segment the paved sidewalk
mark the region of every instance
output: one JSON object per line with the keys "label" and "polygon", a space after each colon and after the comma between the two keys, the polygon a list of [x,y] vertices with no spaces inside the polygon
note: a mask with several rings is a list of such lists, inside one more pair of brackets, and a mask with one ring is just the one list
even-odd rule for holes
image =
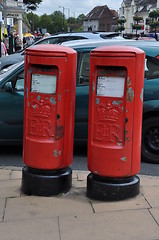
{"label": "paved sidewalk", "polygon": [[139,175],[141,182],[141,190],[139,195],[135,198],[117,202],[103,202],[90,200],[86,196],[86,178],[89,172],[83,171],[73,171],[73,187],[68,193],[55,197],[39,197],[23,195],[20,191],[21,181],[21,168],[0,168],[0,239],[3,240],[84,240],[114,240],[118,239],[127,240],[159,240],[159,177],[154,177]]}

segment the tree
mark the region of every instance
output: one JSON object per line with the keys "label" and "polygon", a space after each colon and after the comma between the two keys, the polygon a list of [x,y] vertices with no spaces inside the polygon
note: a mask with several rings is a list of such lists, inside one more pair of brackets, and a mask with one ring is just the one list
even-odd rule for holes
{"label": "tree", "polygon": [[47,30],[47,33],[48,31],[51,35],[53,32],[54,24],[50,16],[51,15],[43,14],[44,15],[40,16],[39,20],[39,24],[40,28],[43,28]]}
{"label": "tree", "polygon": [[135,16],[134,15],[133,20],[137,23],[133,24],[132,28],[136,30],[136,38],[137,36],[137,31],[142,29],[142,25],[139,25],[139,23],[142,19],[143,21],[143,17],[139,16]]}
{"label": "tree", "polygon": [[150,22],[150,27],[155,30],[155,33],[156,39],[157,41],[157,36],[156,32],[159,25],[159,20],[158,22],[159,14],[159,10],[155,10],[151,12],[150,11],[149,16],[152,20],[151,24]]}
{"label": "tree", "polygon": [[118,31],[122,32],[123,31],[125,30],[124,24],[126,21],[125,17],[122,17],[118,19]]}
{"label": "tree", "polygon": [[76,23],[76,19],[73,17],[69,17],[71,18],[67,18],[69,19],[67,20],[69,24],[75,24]]}
{"label": "tree", "polygon": [[42,3],[42,0],[23,0],[23,2],[26,6],[28,11],[30,10],[35,11],[40,3]]}
{"label": "tree", "polygon": [[40,27],[40,22],[39,24],[40,20],[40,17],[38,15],[31,12],[32,13],[28,13],[27,16],[27,18],[31,28],[31,31],[33,31]]}
{"label": "tree", "polygon": [[80,23],[84,21],[82,20],[86,17],[85,16],[84,14],[80,14],[77,18],[77,23],[80,22]]}
{"label": "tree", "polygon": [[77,18],[72,17],[68,18],[67,23],[68,21],[69,31],[71,31],[71,32],[75,30],[76,26],[76,19]]}
{"label": "tree", "polygon": [[84,14],[79,15],[79,16],[80,17],[76,18],[71,17],[68,19],[67,20],[61,11],[54,11],[51,15],[44,14],[41,16],[39,16],[35,14],[32,12],[30,12],[26,14],[27,16],[28,22],[30,26],[32,33],[35,29],[36,30],[44,28],[51,34],[63,31],[63,32],[67,32],[68,30],[68,26],[73,31],[82,31],[82,19],[84,16]]}
{"label": "tree", "polygon": [[23,15],[23,23],[25,23],[28,27],[29,29],[31,27],[30,22],[28,18],[28,16],[25,12]]}
{"label": "tree", "polygon": [[157,20],[157,19],[159,16],[159,10],[153,10],[155,11],[151,11],[149,14],[149,17],[153,19]]}
{"label": "tree", "polygon": [[67,30],[67,22],[65,18],[65,17],[61,11],[54,11],[54,13],[50,15],[51,21],[52,19],[53,25],[54,25],[52,30],[54,33],[64,31],[66,32]]}

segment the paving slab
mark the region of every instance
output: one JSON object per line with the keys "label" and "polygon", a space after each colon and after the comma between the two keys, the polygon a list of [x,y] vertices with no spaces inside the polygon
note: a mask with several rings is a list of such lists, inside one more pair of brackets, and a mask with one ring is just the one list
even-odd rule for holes
{"label": "paving slab", "polygon": [[0,169],[5,170],[12,170],[10,171],[14,170],[18,170],[16,171],[21,170],[22,170],[22,167],[12,166],[1,166]]}
{"label": "paving slab", "polygon": [[159,177],[155,176],[149,176],[143,175],[139,175],[140,181],[140,185],[141,187],[152,186],[159,186]]}
{"label": "paving slab", "polygon": [[3,218],[5,210],[6,199],[4,198],[5,199],[0,199],[0,222],[4,221],[3,220]]}
{"label": "paving slab", "polygon": [[36,221],[32,220],[20,221],[10,222],[6,222],[0,223],[0,226],[1,240],[29,240],[27,239],[34,240],[60,240],[59,228],[58,225],[58,219],[56,218],[53,218],[49,219],[37,219]]}
{"label": "paving slab", "polygon": [[22,171],[13,170],[12,172],[11,170],[11,177],[10,175],[11,180],[16,179],[21,179],[22,177]]}
{"label": "paving slab", "polygon": [[138,209],[146,209],[150,208],[150,206],[145,199],[140,193],[137,197],[126,200],[113,202],[103,202],[97,201],[99,202],[92,201],[92,205],[95,212],[100,212],[117,211],[123,210]]}
{"label": "paving slab", "polygon": [[10,180],[11,170],[4,170],[0,169],[0,181],[6,180]]}
{"label": "paving slab", "polygon": [[148,202],[152,208],[155,207],[159,207],[159,186],[151,186],[147,187],[143,187],[142,190],[143,193],[145,198]]}
{"label": "paving slab", "polygon": [[75,188],[82,188],[80,187],[86,188],[86,186],[87,182],[85,180],[79,181],[75,179],[72,179],[72,186]]}
{"label": "paving slab", "polygon": [[7,199],[7,203],[5,213],[4,220],[7,221],[21,220],[30,219],[35,219],[47,217],[52,217],[72,215],[82,214],[89,213],[93,213],[93,211],[91,205],[88,200],[84,200],[84,199],[80,200],[76,200],[67,198],[64,199],[55,197],[35,197],[31,196],[29,197],[11,198]]}
{"label": "paving slab", "polygon": [[77,179],[77,171],[72,171],[72,179]]}
{"label": "paving slab", "polygon": [[149,210],[152,215],[158,224],[159,226],[159,208],[153,208]]}
{"label": "paving slab", "polygon": [[81,171],[83,172],[79,172],[77,175],[77,177],[78,181],[82,181],[85,180],[86,182],[87,178],[87,177],[90,172],[88,171]]}
{"label": "paving slab", "polygon": [[119,239],[126,240],[155,240],[159,239],[159,228],[156,222],[150,214],[148,210],[130,210],[128,211],[122,211],[101,213],[97,213],[85,215],[81,215],[64,217],[59,218],[60,231],[61,235],[61,240],[89,240],[87,239],[96,240],[115,240]]}
{"label": "paving slab", "polygon": [[21,181],[20,179],[18,180],[12,180],[0,181],[0,198],[2,198],[15,197],[20,196],[20,191]]}

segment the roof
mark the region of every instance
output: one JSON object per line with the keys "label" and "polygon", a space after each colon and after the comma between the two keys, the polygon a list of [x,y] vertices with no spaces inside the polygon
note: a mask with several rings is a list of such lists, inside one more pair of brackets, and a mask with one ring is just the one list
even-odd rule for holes
{"label": "roof", "polygon": [[118,17],[118,13],[114,10],[111,10],[111,11],[115,17]]}
{"label": "roof", "polygon": [[[144,6],[151,5],[156,6],[157,2],[157,0],[134,0],[135,4],[139,6]],[[132,0],[125,0],[123,1],[126,7],[130,7],[132,2]]]}
{"label": "roof", "polygon": [[85,20],[92,19],[96,19],[108,17],[108,15],[112,15],[112,17],[115,16],[115,17],[117,16],[117,12],[114,10],[110,10],[107,5],[103,5],[105,6],[98,6],[96,7],[87,14]]}
{"label": "roof", "polygon": [[83,49],[91,49],[102,46],[118,45],[131,46],[140,48],[147,52],[148,55],[151,56],[158,54],[159,56],[159,45],[157,41],[151,42],[153,41],[135,40],[117,39],[113,38],[115,39],[101,40],[94,40],[90,39],[73,41],[67,42],[62,43],[62,45],[73,48],[74,49],[78,51],[78,50]]}

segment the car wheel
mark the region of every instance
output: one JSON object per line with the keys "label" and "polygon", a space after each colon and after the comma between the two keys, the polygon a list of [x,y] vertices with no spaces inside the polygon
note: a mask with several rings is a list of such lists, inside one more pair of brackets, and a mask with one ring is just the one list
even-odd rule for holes
{"label": "car wheel", "polygon": [[148,118],[143,121],[142,139],[142,143],[141,152],[142,160],[146,162],[155,163],[159,163],[159,117],[150,117],[152,118]]}

